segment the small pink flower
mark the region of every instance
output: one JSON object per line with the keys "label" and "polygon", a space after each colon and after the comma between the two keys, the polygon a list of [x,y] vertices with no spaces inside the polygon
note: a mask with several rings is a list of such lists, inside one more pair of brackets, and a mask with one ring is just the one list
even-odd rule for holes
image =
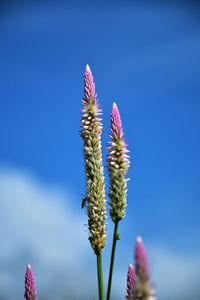
{"label": "small pink flower", "polygon": [[135,291],[135,296],[134,294],[135,299],[148,300],[156,300],[156,291],[155,286],[150,283],[150,275],[147,257],[146,251],[141,237],[137,237],[136,241],[135,254],[135,268],[137,279],[137,287]]}
{"label": "small pink flower", "polygon": [[149,269],[147,258],[146,251],[143,244],[142,239],[141,237],[137,237],[136,243],[135,254],[136,272],[137,277],[139,281],[144,283],[148,282],[150,278]]}
{"label": "small pink flower", "polygon": [[122,124],[118,108],[116,104],[117,103],[113,103],[111,114],[111,133],[110,137],[112,141],[108,143],[111,145],[108,149],[109,151],[108,160],[111,164],[111,162],[116,162],[116,164],[110,167],[112,171],[113,166],[114,166],[118,169],[120,168],[122,172],[126,174],[130,165],[129,156],[126,154],[130,151],[128,150],[127,149],[127,144],[124,140],[124,135],[123,131]]}
{"label": "small pink flower", "polygon": [[25,289],[24,300],[38,300],[37,296],[36,295],[36,288],[34,276],[32,270],[30,263],[27,267],[26,271],[25,280]]}
{"label": "small pink flower", "polygon": [[[102,115],[102,110],[99,105],[97,98],[97,94],[95,92],[95,85],[92,73],[90,69],[89,65],[86,65],[84,76],[84,98],[82,98],[82,110],[81,110],[83,114],[82,123],[83,123],[87,122],[87,119],[90,116],[99,117],[97,116]],[[89,119],[88,121],[95,121],[90,119]],[[101,119],[97,119],[97,121],[101,121]],[[88,126],[87,125],[87,124],[88,123],[82,125]],[[101,125],[99,122],[98,124],[101,126]]]}
{"label": "small pink flower", "polygon": [[127,277],[127,287],[126,296],[126,300],[133,300],[133,295],[136,282],[136,275],[133,267],[130,263],[128,270]]}

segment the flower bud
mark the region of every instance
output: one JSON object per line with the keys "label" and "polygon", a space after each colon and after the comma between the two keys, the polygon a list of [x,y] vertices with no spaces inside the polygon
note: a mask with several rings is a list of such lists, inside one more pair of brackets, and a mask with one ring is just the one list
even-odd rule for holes
{"label": "flower bud", "polygon": [[134,269],[132,265],[130,264],[128,269],[127,278],[127,286],[126,295],[125,299],[128,300],[133,300],[134,290],[136,282],[136,277]]}
{"label": "flower bud", "polygon": [[26,271],[25,280],[25,289],[24,300],[38,300],[38,299],[36,295],[36,290],[35,281],[31,266],[30,267],[30,263],[27,267]]}

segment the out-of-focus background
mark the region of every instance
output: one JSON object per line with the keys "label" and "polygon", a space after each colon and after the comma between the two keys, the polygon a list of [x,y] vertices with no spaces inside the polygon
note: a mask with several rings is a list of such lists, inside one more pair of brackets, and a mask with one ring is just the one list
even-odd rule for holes
{"label": "out-of-focus background", "polygon": [[[88,241],[87,216],[81,208],[81,201],[85,192],[85,182],[81,139],[79,134],[81,98],[83,94],[83,77],[85,65],[89,64],[94,76],[97,92],[103,112],[104,131],[102,138],[104,165],[106,165],[106,145],[109,138],[109,119],[112,102],[116,101],[120,111],[126,138],[129,143],[131,166],[129,173],[127,217],[119,225],[121,240],[117,247],[112,299],[124,299],[128,265],[133,262],[133,252],[136,236],[141,235],[147,249],[153,282],[157,286],[158,300],[200,300],[200,238],[199,197],[200,143],[199,139],[200,119],[200,6],[198,1],[26,1],[0,1],[0,285],[0,300],[22,299],[24,291],[24,276],[27,264],[31,264],[35,275],[39,300],[74,299],[97,299],[96,261]],[[105,278],[105,286],[107,278],[113,225],[108,217],[108,242],[103,254]],[[106,186],[108,189],[108,177],[106,169]]]}

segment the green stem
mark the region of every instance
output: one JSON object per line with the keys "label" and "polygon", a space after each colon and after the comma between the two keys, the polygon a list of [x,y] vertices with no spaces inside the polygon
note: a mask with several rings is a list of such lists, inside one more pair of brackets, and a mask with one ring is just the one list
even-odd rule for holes
{"label": "green stem", "polygon": [[104,292],[103,279],[102,264],[102,257],[101,253],[97,255],[97,269],[98,283],[99,299],[100,300],[104,300]]}
{"label": "green stem", "polygon": [[111,289],[112,279],[113,271],[114,261],[115,255],[116,243],[118,239],[117,235],[118,227],[118,222],[115,223],[113,238],[112,251],[111,256],[110,267],[108,283],[107,296],[107,300],[110,300]]}

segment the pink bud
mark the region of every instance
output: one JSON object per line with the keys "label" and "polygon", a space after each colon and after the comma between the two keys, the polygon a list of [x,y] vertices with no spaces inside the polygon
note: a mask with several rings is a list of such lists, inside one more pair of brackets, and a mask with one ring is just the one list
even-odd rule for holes
{"label": "pink bud", "polygon": [[85,103],[92,105],[90,104],[95,104],[99,101],[96,100],[95,88],[95,84],[94,82],[92,73],[90,69],[89,65],[86,65],[86,67],[84,75],[84,94],[85,98],[83,100],[83,105]]}
{"label": "pink bud", "polygon": [[130,264],[128,269],[127,278],[127,287],[126,296],[126,300],[133,300],[133,293],[135,286],[136,281],[136,277],[134,269],[132,265]]}
{"label": "pink bud", "polygon": [[34,276],[32,270],[30,263],[27,267],[26,271],[25,280],[25,289],[24,300],[38,300],[37,296],[36,295],[36,289]]}
{"label": "pink bud", "polygon": [[149,273],[149,269],[148,264],[146,252],[141,237],[138,237],[136,240],[135,255],[136,273],[138,279],[141,283],[145,283],[149,281],[150,277]]}

